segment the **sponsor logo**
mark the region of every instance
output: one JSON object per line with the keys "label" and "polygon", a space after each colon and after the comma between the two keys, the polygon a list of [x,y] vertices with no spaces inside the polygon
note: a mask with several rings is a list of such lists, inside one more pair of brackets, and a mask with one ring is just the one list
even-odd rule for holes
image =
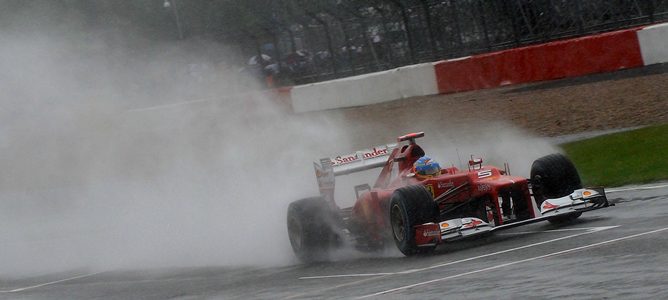
{"label": "sponsor logo", "polygon": [[463,224],[466,224],[462,227],[467,228],[476,228],[483,223],[481,220],[474,219],[470,219],[470,221]]}
{"label": "sponsor logo", "polygon": [[386,148],[378,149],[374,147],[371,152],[364,152],[363,155],[364,159],[367,159],[376,157],[383,156],[388,154],[388,149]]}
{"label": "sponsor logo", "polygon": [[425,230],[427,231],[423,231],[423,236],[426,237],[434,236],[438,236],[440,235],[440,231]]}
{"label": "sponsor logo", "polygon": [[387,146],[383,148],[381,147],[375,147],[371,150],[366,150],[357,152],[357,153],[340,156],[335,157],[330,159],[332,166],[338,166],[347,164],[355,162],[364,159],[369,159],[388,155],[389,154]]}
{"label": "sponsor logo", "polygon": [[431,193],[432,197],[435,197],[435,194],[433,185],[429,184],[430,185],[425,185],[425,186],[429,191]]}
{"label": "sponsor logo", "polygon": [[441,226],[441,228],[445,228],[449,227],[449,224],[447,223],[443,223],[439,226]]}
{"label": "sponsor logo", "polygon": [[359,160],[359,158],[357,154],[350,154],[352,155],[342,156],[338,156],[330,161],[332,161],[332,166],[337,166],[350,163],[355,161]]}
{"label": "sponsor logo", "polygon": [[440,189],[449,189],[454,187],[454,183],[450,181],[448,182],[439,182],[437,183],[437,187]]}
{"label": "sponsor logo", "polygon": [[546,210],[559,208],[559,206],[557,205],[555,205],[547,201],[544,201],[543,204],[543,209]]}
{"label": "sponsor logo", "polygon": [[487,184],[479,184],[478,187],[478,191],[483,192],[487,192],[491,190],[491,186]]}

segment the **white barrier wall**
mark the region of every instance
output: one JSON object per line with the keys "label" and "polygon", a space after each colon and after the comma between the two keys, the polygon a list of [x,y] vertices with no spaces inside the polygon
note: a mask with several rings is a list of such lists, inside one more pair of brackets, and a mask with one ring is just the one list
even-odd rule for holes
{"label": "white barrier wall", "polygon": [[[458,91],[438,88],[437,79],[441,78],[441,83],[450,83],[452,78],[466,78],[463,73],[477,72],[481,71],[495,72],[484,68],[456,70],[450,69],[450,78],[443,74],[442,62],[435,62],[406,66],[391,70],[293,87],[289,95],[294,113],[368,105],[417,96],[433,95],[441,93]],[[649,65],[661,63],[668,63],[668,23],[645,27],[634,34],[624,35],[630,41],[620,42],[620,48],[627,49],[631,46],[633,51],[620,50],[616,52],[621,60],[628,60],[639,63],[640,59],[636,46],[637,41],[640,48],[640,53],[644,65]],[[473,86],[465,90],[484,88],[497,85],[491,85]],[[493,78],[498,78],[497,74],[481,74]],[[516,57],[524,63],[529,60],[522,57]],[[559,42],[563,47],[568,48],[568,43]],[[525,82],[527,78],[520,78],[518,82]],[[438,68],[440,74],[435,74]],[[607,32],[604,36],[611,36]],[[472,86],[465,82],[467,87]]]}
{"label": "white barrier wall", "polygon": [[395,71],[398,82],[399,93],[402,95],[402,98],[407,98],[412,97],[438,94],[437,80],[433,63],[426,63],[402,67],[401,67],[391,71]]}
{"label": "white barrier wall", "polygon": [[385,72],[380,72],[351,77],[293,87],[291,93],[292,101],[292,105],[295,112],[304,112],[346,107],[382,102],[382,98],[391,98],[397,95],[390,95],[390,90],[373,87],[386,86],[389,84],[389,78]]}
{"label": "white barrier wall", "polygon": [[291,91],[292,107],[295,112],[302,112],[367,105],[410,97],[437,94],[438,92],[434,67],[432,63],[421,64],[403,67],[391,70],[322,82],[292,87]]}
{"label": "white barrier wall", "polygon": [[642,56],[645,65],[648,65],[668,62],[668,23],[645,27],[637,32],[639,42]]}

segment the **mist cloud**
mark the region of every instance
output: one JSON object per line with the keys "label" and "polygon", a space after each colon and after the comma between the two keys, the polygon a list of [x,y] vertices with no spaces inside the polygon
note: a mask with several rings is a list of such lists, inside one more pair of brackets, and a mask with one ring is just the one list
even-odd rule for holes
{"label": "mist cloud", "polygon": [[76,23],[47,30],[40,28],[0,30],[0,185],[0,278],[25,276],[83,268],[99,270],[179,266],[228,265],[274,266],[295,263],[286,233],[285,218],[287,204],[297,199],[318,194],[311,162],[326,156],[333,156],[394,140],[399,135],[410,131],[427,130],[424,146],[433,157],[457,164],[456,150],[466,159],[468,154],[480,154],[502,164],[501,154],[513,153],[509,162],[530,163],[529,158],[555,151],[551,145],[503,125],[495,130],[444,131],[431,124],[413,123],[396,132],[347,120],[334,111],[294,116],[266,95],[251,92],[255,80],[243,76],[232,62],[237,53],[220,44],[199,39],[182,42],[154,42],[126,33],[89,30]]}
{"label": "mist cloud", "polygon": [[[287,204],[295,199],[316,193],[310,162],[323,150],[319,138],[325,133],[332,138],[339,138],[332,118],[294,118],[268,96],[252,92],[254,80],[240,75],[236,66],[222,59],[234,55],[222,45],[206,41],[190,41],[186,44],[145,44],[142,40],[117,44],[88,32],[0,32],[3,42],[0,54],[1,123],[0,128],[0,165],[2,169],[0,188],[0,277],[12,277],[82,268],[109,269],[204,265],[282,265],[294,262],[284,226]],[[193,73],[192,64],[198,65],[197,73]]]}

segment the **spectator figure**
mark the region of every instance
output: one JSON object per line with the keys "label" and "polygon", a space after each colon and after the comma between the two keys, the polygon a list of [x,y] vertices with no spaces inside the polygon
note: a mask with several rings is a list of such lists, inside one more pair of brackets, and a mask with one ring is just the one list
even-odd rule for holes
{"label": "spectator figure", "polygon": [[298,82],[301,78],[307,76],[312,72],[312,68],[313,58],[311,54],[308,50],[301,49],[291,53],[286,56],[284,60],[284,70],[288,70],[292,79]]}
{"label": "spectator figure", "polygon": [[269,88],[274,88],[274,76],[278,74],[279,68],[278,64],[274,62],[272,58],[264,53],[260,55],[256,55],[250,58],[247,64],[251,70],[251,72],[256,79],[260,82],[262,86]]}

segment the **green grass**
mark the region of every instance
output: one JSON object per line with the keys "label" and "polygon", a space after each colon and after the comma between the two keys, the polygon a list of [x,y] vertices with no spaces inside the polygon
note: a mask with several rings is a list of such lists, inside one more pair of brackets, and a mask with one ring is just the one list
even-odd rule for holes
{"label": "green grass", "polygon": [[586,140],[569,143],[561,145],[578,169],[584,185],[591,186],[618,186],[628,184],[653,182],[668,179],[668,124],[658,126],[648,127],[630,131],[606,135]]}

